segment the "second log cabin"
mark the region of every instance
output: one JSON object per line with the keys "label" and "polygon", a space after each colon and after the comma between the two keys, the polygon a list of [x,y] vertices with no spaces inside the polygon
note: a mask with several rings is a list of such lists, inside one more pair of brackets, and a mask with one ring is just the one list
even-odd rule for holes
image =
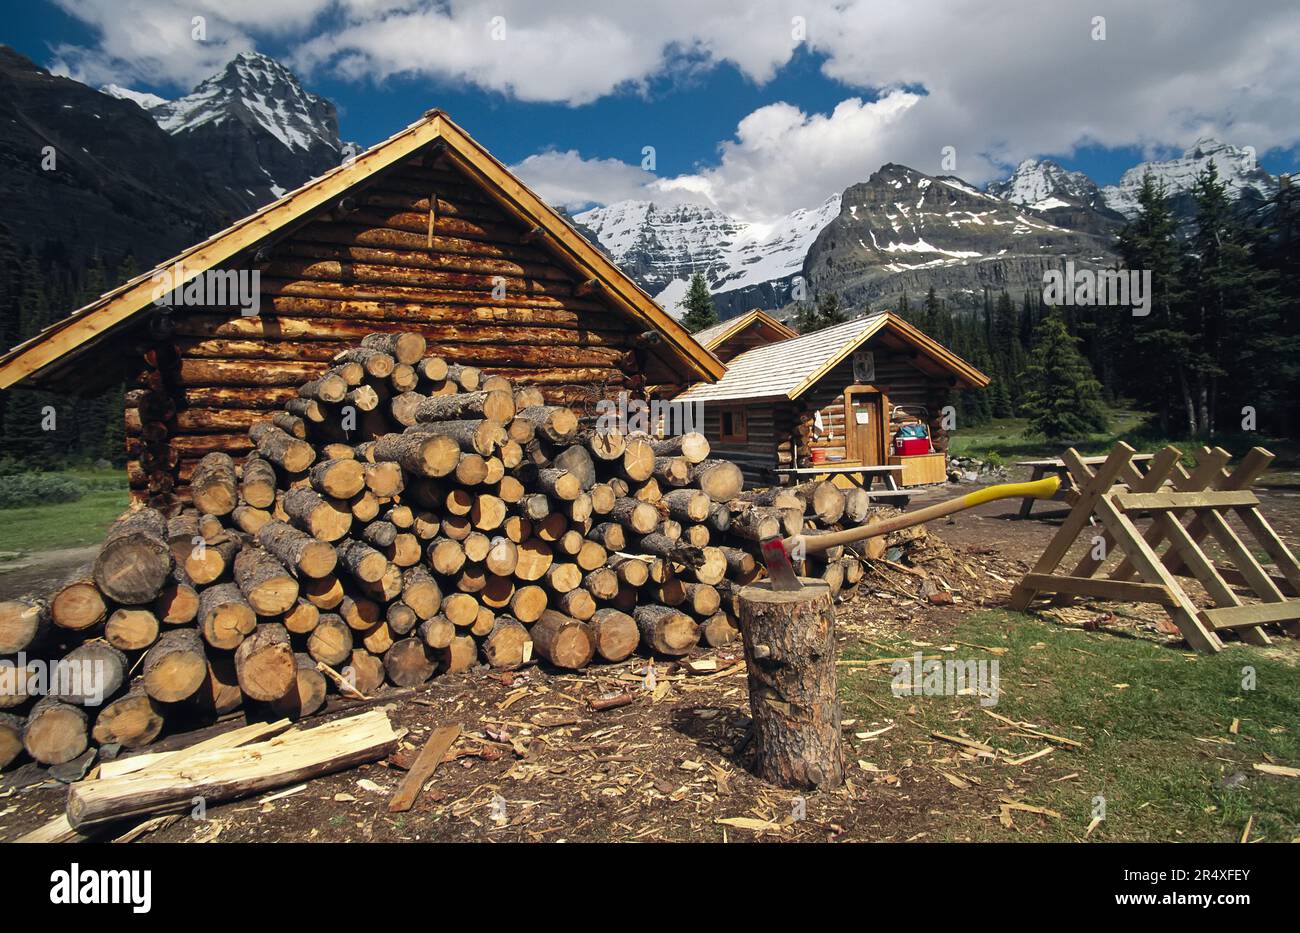
{"label": "second log cabin", "polygon": [[441,111],[434,110],[398,134],[86,306],[0,357],[0,389],[21,386],[85,395],[125,379],[127,387],[128,472],[133,496],[162,505],[183,494],[197,460],[214,450],[240,457],[252,447],[247,428],[294,398],[303,383],[328,369],[337,354],[373,332],[415,331],[427,338],[429,353],[542,388],[549,401],[586,409],[621,392],[644,398],[650,386],[680,386],[720,378],[724,366],[607,258]]}
{"label": "second log cabin", "polygon": [[[699,383],[677,397],[677,401],[697,403],[703,408],[704,430],[715,454],[738,463],[750,481],[771,483],[789,469],[817,464],[836,467],[902,465],[904,485],[943,479],[946,442],[942,412],[960,390],[987,387],[989,377],[894,313],[882,311],[801,336],[763,312],[755,311],[696,333],[696,338],[728,366],[725,375],[715,383]],[[902,423],[923,423],[934,437],[935,453],[896,456],[893,440]]]}

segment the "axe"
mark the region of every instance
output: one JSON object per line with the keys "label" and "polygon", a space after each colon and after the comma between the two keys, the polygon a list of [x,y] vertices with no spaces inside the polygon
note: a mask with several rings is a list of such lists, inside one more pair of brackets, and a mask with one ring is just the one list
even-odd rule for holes
{"label": "axe", "polygon": [[1060,477],[1052,476],[1037,481],[994,485],[908,513],[902,514],[878,523],[815,536],[795,535],[784,539],[774,536],[764,539],[760,547],[773,588],[779,590],[798,590],[801,585],[791,563],[791,553],[814,553],[838,546],[881,536],[993,501],[1010,498],[1032,497],[1038,499],[1050,499],[1058,492],[1061,482]]}

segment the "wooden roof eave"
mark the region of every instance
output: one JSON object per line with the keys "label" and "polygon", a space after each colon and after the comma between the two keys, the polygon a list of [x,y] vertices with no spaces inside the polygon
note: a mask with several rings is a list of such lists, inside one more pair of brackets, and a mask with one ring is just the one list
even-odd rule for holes
{"label": "wooden roof eave", "polygon": [[352,163],[339,166],[104,295],[0,356],[0,390],[7,389],[85,352],[106,335],[126,324],[151,302],[157,271],[181,264],[191,276],[211,269],[310,220],[311,216],[386,169],[439,139],[446,143],[445,154],[485,183],[484,188],[511,214],[531,225],[539,225],[553,234],[543,239],[568,262],[609,287],[603,290],[621,310],[657,328],[669,345],[670,355],[654,352],[670,366],[683,364],[703,381],[716,382],[726,367],[597,250],[444,114],[436,110],[358,156]]}
{"label": "wooden roof eave", "polygon": [[339,198],[376,173],[405,158],[437,138],[438,128],[434,121],[426,119],[414,123],[359,156],[350,164],[342,165],[318,177],[117,288],[25,341],[0,357],[0,389],[6,389],[50,366],[70,352],[83,353],[88,343],[127,322],[151,301],[157,271],[181,264],[192,274],[212,269],[285,230],[292,223]]}
{"label": "wooden roof eave", "polygon": [[877,323],[866,329],[854,339],[850,341],[801,383],[788,393],[788,398],[793,401],[806,392],[872,337],[887,328],[896,332],[907,341],[917,346],[971,388],[983,388],[991,382],[989,377],[892,312],[884,312]]}
{"label": "wooden roof eave", "polygon": [[767,314],[761,309],[754,309],[734,319],[732,325],[703,345],[711,352],[750,326],[755,324],[770,331],[776,339],[772,342],[798,337],[798,332]]}
{"label": "wooden roof eave", "polygon": [[694,340],[689,333],[571,226],[445,115],[439,113],[440,135],[449,143],[445,155],[464,171],[488,183],[483,186],[504,209],[523,222],[542,226],[551,235],[542,239],[547,246],[605,285],[604,293],[626,313],[654,325],[669,343],[676,358],[685,363],[703,380],[715,383],[725,373],[725,365]]}

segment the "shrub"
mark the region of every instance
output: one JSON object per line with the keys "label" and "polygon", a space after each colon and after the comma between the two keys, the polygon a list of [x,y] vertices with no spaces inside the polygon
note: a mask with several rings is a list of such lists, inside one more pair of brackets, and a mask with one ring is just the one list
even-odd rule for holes
{"label": "shrub", "polygon": [[0,509],[76,501],[84,495],[85,489],[78,481],[57,473],[29,473],[6,475],[0,482]]}

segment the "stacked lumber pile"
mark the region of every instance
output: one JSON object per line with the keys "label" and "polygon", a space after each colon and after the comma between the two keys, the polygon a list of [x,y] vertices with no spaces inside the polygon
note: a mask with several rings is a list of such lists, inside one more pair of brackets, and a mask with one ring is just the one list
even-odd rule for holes
{"label": "stacked lumber pile", "polygon": [[[666,438],[598,432],[566,407],[548,405],[539,390],[429,355],[418,334],[370,334],[248,435],[255,448],[240,464],[223,452],[208,453],[194,468],[183,504],[168,514],[148,506],[127,512],[110,529],[98,558],[50,595],[0,604],[0,654],[95,663],[104,700],[93,704],[92,689],[60,689],[36,701],[13,689],[0,702],[0,768],[25,749],[36,761],[51,765],[78,758],[92,742],[138,748],[153,742],[169,721],[211,720],[242,708],[250,718],[309,716],[321,708],[329,691],[365,697],[387,682],[405,688],[483,663],[497,669],[514,669],[536,657],[565,670],[624,660],[637,651],[682,656],[702,643],[720,646],[737,638],[736,593],[761,574],[755,555],[761,538],[868,520],[869,501],[825,483],[759,494],[744,494],[740,468],[711,456],[707,440],[697,433]],[[824,576],[838,592],[863,574],[858,558],[841,550],[820,554],[806,572]]]}

